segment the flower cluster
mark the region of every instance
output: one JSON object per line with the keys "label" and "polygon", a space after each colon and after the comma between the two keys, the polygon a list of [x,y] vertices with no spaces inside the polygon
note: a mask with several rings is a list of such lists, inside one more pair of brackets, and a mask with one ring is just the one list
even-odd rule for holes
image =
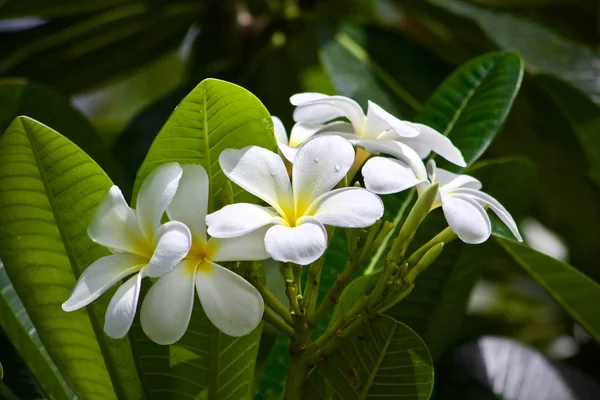
{"label": "flower cluster", "polygon": [[[484,206],[490,207],[521,241],[515,222],[505,208],[492,197],[480,191],[481,183],[473,177],[455,174],[436,167],[433,159],[425,166],[422,159],[434,152],[460,167],[466,165],[461,153],[448,138],[427,126],[400,120],[370,101],[366,115],[358,104],[349,98],[304,92],[291,97],[296,122],[288,138],[281,120],[272,117],[281,156],[258,146],[224,150],[219,157],[220,169],[234,183],[265,202],[267,206],[245,203],[230,204],[208,215],[209,177],[200,165],[165,164],[155,169],[144,182],[138,194],[135,209],[129,208],[118,187],[112,187],[97,210],[87,232],[91,239],[113,253],[98,260],[84,270],[69,299],[63,304],[64,311],[73,311],[88,305],[121,280],[130,276],[115,292],[106,311],[105,330],[110,337],[119,338],[127,334],[135,317],[143,277],[155,279],[145,297],[140,312],[141,327],[152,340],[160,344],[171,344],[180,339],[188,328],[196,291],[206,316],[220,331],[233,336],[246,335],[257,327],[263,315],[264,305],[260,293],[245,279],[217,262],[263,260],[268,258],[298,265],[312,264],[323,255],[328,245],[328,227],[361,228],[372,226],[383,215],[384,207],[378,195],[395,193],[414,187],[421,196],[431,185],[438,184],[437,197],[431,208],[441,207],[451,229],[466,243],[481,243],[491,236],[491,225]],[[366,189],[350,185],[359,169],[364,179]],[[162,223],[165,212],[169,221]]]}

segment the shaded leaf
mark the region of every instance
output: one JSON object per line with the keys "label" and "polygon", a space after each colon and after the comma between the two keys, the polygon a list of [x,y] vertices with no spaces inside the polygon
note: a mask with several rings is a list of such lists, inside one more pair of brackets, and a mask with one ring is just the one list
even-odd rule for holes
{"label": "shaded leaf", "polygon": [[90,263],[109,252],[87,238],[87,227],[94,211],[111,185],[109,178],[88,156],[69,140],[46,126],[26,117],[18,117],[0,138],[0,206],[3,211],[0,215],[0,255],[11,282],[33,321],[42,342],[69,385],[78,396],[87,399],[140,398],[141,389],[127,340],[112,341],[102,332],[103,313],[110,297],[105,296],[87,309],[71,313],[63,312],[60,306],[69,296],[77,278]]}
{"label": "shaded leaf", "polygon": [[569,265],[532,249],[526,245],[502,238],[496,237],[496,241],[514,261],[548,292],[548,294],[568,312],[596,341],[600,342],[600,317],[597,311],[597,305],[600,300],[600,285],[576,269]]}
{"label": "shaded leaf", "polygon": [[290,354],[289,350],[290,342],[289,338],[283,334],[279,334],[276,339],[275,343],[268,357],[267,364],[263,370],[257,386],[257,393],[254,400],[277,400],[281,399],[285,389],[287,374],[288,363],[290,358]]}
{"label": "shaded leaf", "polygon": [[549,360],[537,351],[512,339],[490,336],[485,336],[474,342],[468,343],[453,351],[439,369],[440,394],[441,398],[451,400],[490,400],[494,399],[521,400],[591,400],[596,398],[600,389],[600,385],[589,377],[571,367]]}
{"label": "shaded leaf", "polygon": [[97,11],[133,2],[137,0],[95,0],[83,2],[76,0],[56,0],[49,2],[44,0],[22,1],[7,0],[0,5],[0,17],[3,18],[29,17],[33,16],[48,17],[56,17]]}
{"label": "shaded leaf", "polygon": [[[52,361],[41,341],[37,332],[22,303],[11,285],[2,263],[0,261],[0,325],[3,331],[35,379],[41,390],[48,399],[73,399],[73,394],[64,381],[60,373]],[[7,350],[3,350],[3,354],[8,352]]]}
{"label": "shaded leaf", "polygon": [[318,366],[309,376],[303,396],[304,399],[340,399],[344,400],[377,398],[381,397],[415,399],[429,399],[433,389],[433,363],[427,348],[419,336],[407,326],[386,316],[379,316],[359,331],[356,337],[346,340],[335,354],[328,358],[327,362]]}

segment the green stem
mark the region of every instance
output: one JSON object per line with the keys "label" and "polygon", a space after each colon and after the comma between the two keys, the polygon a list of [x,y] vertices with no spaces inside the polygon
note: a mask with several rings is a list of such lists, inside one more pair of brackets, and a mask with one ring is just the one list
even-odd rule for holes
{"label": "green stem", "polygon": [[296,337],[296,333],[293,328],[287,323],[277,314],[273,310],[268,307],[265,307],[263,315],[263,321],[267,322],[273,326],[280,331],[287,334],[288,336],[292,338]]}
{"label": "green stem", "polygon": [[290,263],[283,263],[281,269],[282,274],[286,285],[286,293],[289,300],[292,312],[296,315],[301,315],[301,313],[298,301],[298,283],[296,279],[293,265]]}
{"label": "green stem", "polygon": [[289,311],[276,297],[267,287],[266,285],[260,278],[256,272],[256,270],[253,270],[248,280],[260,293],[266,305],[269,307],[278,315],[288,324],[292,327],[293,323],[294,323]]}
{"label": "green stem", "polygon": [[284,400],[301,400],[306,379],[311,367],[304,362],[301,355],[292,354],[288,366],[288,370],[285,391],[283,397]]}
{"label": "green stem", "polygon": [[447,227],[433,238],[417,250],[411,255],[407,261],[409,266],[413,266],[417,264],[421,259],[431,248],[439,243],[443,243],[446,244],[456,239],[457,235],[454,233],[450,227]]}

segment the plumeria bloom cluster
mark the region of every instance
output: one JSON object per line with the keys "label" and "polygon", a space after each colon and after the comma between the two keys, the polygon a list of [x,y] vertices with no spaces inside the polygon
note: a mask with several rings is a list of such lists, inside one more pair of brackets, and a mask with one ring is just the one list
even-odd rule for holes
{"label": "plumeria bloom cluster", "polygon": [[[465,243],[482,243],[491,235],[491,224],[484,207],[491,208],[520,241],[520,236],[514,220],[500,203],[480,190],[482,186],[477,179],[436,168],[433,159],[425,166],[422,159],[434,152],[460,167],[467,165],[461,153],[448,138],[428,126],[400,120],[370,101],[366,115],[358,104],[349,98],[312,93],[301,93],[291,97],[296,123],[289,138],[281,121],[273,116],[274,130],[282,156],[258,146],[224,150],[219,157],[220,167],[228,179],[266,203],[262,205],[243,203],[230,204],[208,215],[209,177],[201,165],[169,163],[156,168],[145,180],[137,197],[135,209],[130,209],[117,186],[111,188],[97,210],[88,230],[91,239],[113,253],[98,260],[88,267],[78,280],[71,296],[63,305],[64,311],[74,311],[86,306],[123,279],[130,276],[115,292],[106,311],[105,330],[110,337],[119,338],[127,334],[135,317],[143,278],[148,277],[154,280],[142,303],[140,313],[141,328],[152,340],[160,344],[172,344],[184,335],[189,324],[196,293],[207,318],[221,331],[232,336],[246,335],[255,329],[263,318],[264,302],[258,290],[242,277],[217,262],[265,260],[269,258],[296,266],[309,265],[323,256],[328,246],[328,227],[367,228],[383,216],[384,206],[378,195],[395,193],[414,187],[421,196],[434,184],[439,188],[431,209],[441,207],[451,229]],[[350,185],[359,169],[364,179],[365,188]],[[169,221],[163,223],[165,213]]]}

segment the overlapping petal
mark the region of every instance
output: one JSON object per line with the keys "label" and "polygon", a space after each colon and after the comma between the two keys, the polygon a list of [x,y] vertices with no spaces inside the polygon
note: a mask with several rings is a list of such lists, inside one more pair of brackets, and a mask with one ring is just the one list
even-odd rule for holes
{"label": "overlapping petal", "polygon": [[161,226],[158,230],[155,236],[155,249],[146,269],[146,275],[150,277],[160,277],[171,271],[188,253],[192,244],[192,236],[190,231],[186,225],[177,221],[170,221]]}
{"label": "overlapping petal", "polygon": [[257,289],[237,274],[215,263],[211,263],[212,268],[208,270],[198,269],[195,279],[196,288],[204,311],[210,321],[220,330],[227,335],[237,337],[249,334],[260,324],[264,310],[264,302]]}
{"label": "overlapping petal", "polygon": [[365,189],[353,187],[349,187],[331,191],[319,197],[310,207],[307,213],[323,224],[337,227],[350,228],[360,228],[370,226],[377,220],[382,217],[384,209],[382,200],[376,195]]}
{"label": "overlapping petal", "polygon": [[181,166],[182,172],[176,193],[166,210],[168,216],[171,221],[178,221],[184,223],[189,229],[194,236],[206,241],[206,229],[205,220],[207,212],[209,191],[209,178],[205,170],[202,166],[193,164],[185,164]]}
{"label": "overlapping petal", "polygon": [[276,154],[266,149],[255,146],[250,146],[239,150],[235,149],[227,149],[222,152],[219,158],[221,168],[227,177],[242,188],[266,202],[283,214],[293,207],[292,192],[288,175],[282,159]]}
{"label": "overlapping petal", "polygon": [[82,274],[78,280],[69,299],[62,304],[63,311],[75,311],[89,304],[100,296],[107,290],[122,279],[132,274],[137,272],[146,265],[147,260],[139,256],[128,254],[116,254],[103,257],[97,260],[88,267]]}
{"label": "overlapping petal", "polygon": [[282,121],[279,118],[275,116],[271,116],[274,128],[274,134],[278,143],[287,145],[288,143],[288,138],[287,133]]}
{"label": "overlapping petal", "polygon": [[116,339],[124,337],[131,327],[136,312],[143,275],[143,270],[129,279],[123,284],[119,288],[113,296],[106,311],[104,330],[108,336]]}
{"label": "overlapping petal", "polygon": [[406,163],[413,171],[418,180],[427,179],[427,171],[421,159],[413,149],[406,145],[398,141],[377,139],[368,139],[364,140],[357,140],[354,144],[373,154],[388,154]]}
{"label": "overlapping petal", "polygon": [[362,137],[366,139],[375,139],[385,132],[393,131],[393,135],[384,138],[395,139],[412,138],[419,135],[419,129],[412,123],[398,119],[375,103],[370,101],[369,100],[366,123]]}
{"label": "overlapping petal", "polygon": [[307,265],[317,260],[324,252],[327,246],[327,233],[323,225],[316,220],[309,217],[305,217],[300,225],[294,227],[290,227],[282,225],[275,225],[268,230],[265,236],[265,246],[267,251],[273,259],[284,262],[291,262],[302,265]]}
{"label": "overlapping petal", "polygon": [[405,163],[397,159],[384,157],[373,157],[366,162],[362,169],[362,173],[366,188],[371,191],[378,194],[389,194],[401,192],[405,190],[427,181],[426,179],[418,179],[413,170]]}
{"label": "overlapping petal", "polygon": [[405,139],[404,142],[415,150],[421,158],[427,157],[432,151],[449,161],[458,166],[465,167],[466,163],[460,151],[448,138],[427,125],[416,123],[418,124],[414,124],[418,129],[419,134],[416,137]]}
{"label": "overlapping petal", "polygon": [[196,270],[195,266],[196,260],[184,260],[172,271],[159,279],[149,290],[144,299],[140,313],[140,320],[142,328],[146,335],[156,343],[164,345],[172,344],[180,339],[188,328],[193,306]]}
{"label": "overlapping petal", "polygon": [[469,197],[462,195],[450,195],[441,190],[439,193],[441,198],[443,213],[449,225],[462,241],[469,244],[478,244],[487,240],[491,234],[491,223],[483,207]]}
{"label": "overlapping petal", "polygon": [[308,92],[301,93],[295,94],[290,97],[290,103],[295,106],[297,106],[312,101],[324,99],[330,96],[320,93]]}
{"label": "overlapping petal", "polygon": [[208,232],[212,237],[223,238],[229,238],[244,235],[267,225],[284,222],[275,210],[269,208],[247,203],[239,203],[226,206],[213,213],[209,214],[206,218],[206,222],[208,226]]}
{"label": "overlapping petal", "polygon": [[294,121],[313,124],[322,124],[341,117],[346,117],[351,123],[356,131],[363,131],[366,118],[360,105],[352,99],[342,96],[330,96],[318,99],[301,103],[297,105],[294,111]]}
{"label": "overlapping petal", "polygon": [[212,260],[216,262],[223,261],[242,261],[263,260],[270,257],[265,248],[265,235],[270,226],[267,226],[256,230],[243,236],[230,238],[211,238],[210,243],[216,244],[216,251]]}

